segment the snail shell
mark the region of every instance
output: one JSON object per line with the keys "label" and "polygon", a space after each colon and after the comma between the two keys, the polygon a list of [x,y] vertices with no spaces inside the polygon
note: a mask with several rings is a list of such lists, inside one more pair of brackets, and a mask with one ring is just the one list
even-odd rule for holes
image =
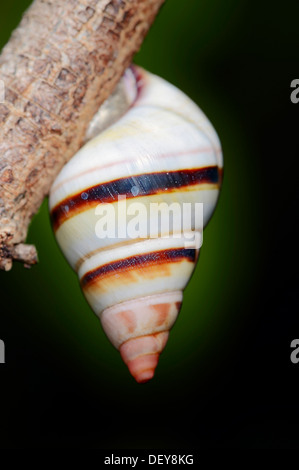
{"label": "snail shell", "polygon": [[[92,309],[100,319],[104,330],[111,342],[118,350],[137,382],[144,382],[153,377],[160,353],[165,347],[170,330],[176,319],[182,303],[182,293],[192,274],[199,252],[199,246],[190,246],[190,235],[202,234],[202,230],[210,218],[216,205],[222,178],[222,152],[217,134],[204,114],[184,93],[162,79],[134,66],[127,71],[122,83],[122,103],[126,98],[129,109],[112,124],[109,109],[119,107],[114,98],[102,106],[90,126],[87,136],[89,140],[62,170],[52,186],[49,202],[53,227],[57,241],[71,266],[78,274],[82,290]],[[203,225],[193,215],[188,224],[174,217],[170,232],[164,216],[152,222],[151,206],[162,203],[168,207],[175,202],[173,215],[187,204],[203,203]],[[136,228],[130,232],[127,214],[134,215],[139,212],[139,224],[146,228],[140,233]],[[108,225],[111,224],[110,236],[102,236]],[[98,216],[106,214],[105,224]]]}

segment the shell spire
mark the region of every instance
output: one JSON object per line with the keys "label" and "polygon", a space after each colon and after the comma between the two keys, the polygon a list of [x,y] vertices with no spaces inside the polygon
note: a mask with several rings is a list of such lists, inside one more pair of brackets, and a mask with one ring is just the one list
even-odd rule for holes
{"label": "shell spire", "polygon": [[[120,353],[131,374],[138,383],[146,382],[153,377],[161,353],[166,345],[170,330],[174,324],[181,308],[183,293],[195,267],[202,242],[202,233],[216,206],[222,179],[222,152],[217,134],[204,114],[186,95],[162,79],[134,66],[126,72],[115,96],[105,103],[93,120],[87,135],[88,141],[61,171],[52,187],[49,201],[52,223],[57,241],[69,263],[78,275],[82,291],[91,307],[100,320],[107,337]],[[112,108],[119,108],[119,114],[110,112]],[[126,101],[126,110],[118,104]]]}

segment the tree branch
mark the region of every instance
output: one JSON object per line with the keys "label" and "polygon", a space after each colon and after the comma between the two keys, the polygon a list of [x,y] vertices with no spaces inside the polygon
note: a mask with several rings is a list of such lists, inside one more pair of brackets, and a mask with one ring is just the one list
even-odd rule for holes
{"label": "tree branch", "polygon": [[0,55],[0,78],[5,87],[5,101],[0,104],[0,269],[10,270],[14,259],[29,265],[37,261],[35,247],[24,245],[30,220],[37,211],[61,168],[81,146],[89,122],[103,101],[109,96],[140,45],[164,0],[35,0]]}

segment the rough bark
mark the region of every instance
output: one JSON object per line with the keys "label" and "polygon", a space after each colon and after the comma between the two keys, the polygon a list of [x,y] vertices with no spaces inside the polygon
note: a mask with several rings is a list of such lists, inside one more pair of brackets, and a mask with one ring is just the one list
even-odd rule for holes
{"label": "rough bark", "polygon": [[37,261],[35,247],[24,245],[30,220],[37,211],[48,192],[55,177],[63,166],[82,145],[87,126],[100,105],[111,93],[141,43],[164,0],[35,0],[0,55],[0,78],[5,84],[5,100],[0,105],[0,268],[10,270],[13,260],[23,261],[27,266]]}

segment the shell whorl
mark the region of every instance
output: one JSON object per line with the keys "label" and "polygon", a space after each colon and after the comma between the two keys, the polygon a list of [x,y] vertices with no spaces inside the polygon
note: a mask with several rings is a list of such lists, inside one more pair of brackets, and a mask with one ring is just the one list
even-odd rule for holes
{"label": "shell whorl", "polygon": [[[53,185],[49,202],[52,222],[57,241],[70,264],[78,274],[82,290],[93,310],[97,314],[110,341],[120,352],[131,373],[138,382],[145,382],[153,376],[159,355],[166,345],[169,332],[178,315],[182,300],[182,292],[191,277],[199,252],[199,248],[188,245],[189,236],[200,233],[210,218],[217,202],[222,176],[222,154],[219,139],[211,124],[199,108],[189,98],[176,88],[163,80],[137,67],[132,67],[123,81],[130,108],[116,122],[106,121],[107,107],[116,105],[112,98],[110,105],[106,103],[93,122],[87,136],[91,138],[62,170]],[[203,227],[193,217],[187,228],[175,215],[186,203],[193,205],[198,202],[203,203]],[[170,207],[173,203],[173,220],[170,233],[163,217],[152,224],[151,206],[161,204]],[[140,237],[138,230],[128,233],[129,223],[123,214],[135,215],[137,211],[145,229]],[[106,210],[106,224],[115,218],[110,236],[102,237],[103,224],[99,226],[99,216]]]}

